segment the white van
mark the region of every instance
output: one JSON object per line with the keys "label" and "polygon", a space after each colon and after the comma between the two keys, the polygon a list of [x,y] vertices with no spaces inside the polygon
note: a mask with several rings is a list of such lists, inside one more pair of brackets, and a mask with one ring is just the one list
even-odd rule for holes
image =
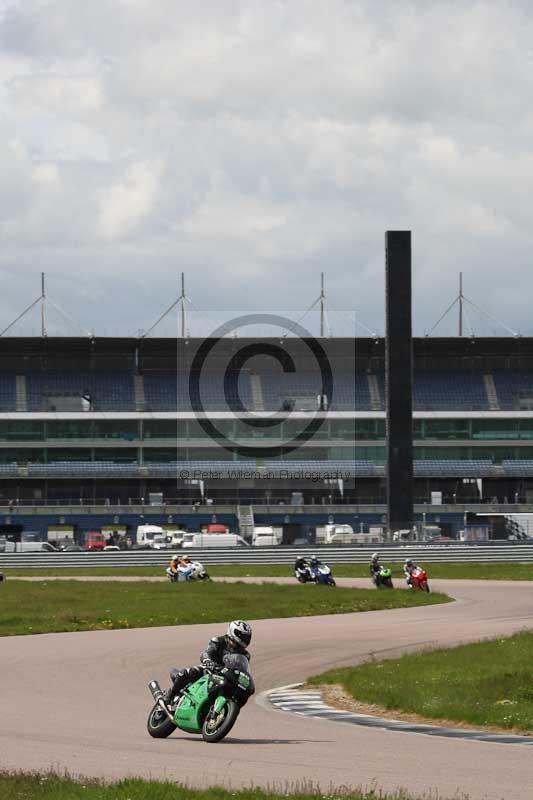
{"label": "white van", "polygon": [[321,537],[325,544],[329,544],[348,545],[356,543],[357,539],[355,534],[351,525],[347,524],[328,524],[324,526],[324,530]]}
{"label": "white van", "polygon": [[154,549],[161,549],[161,545],[167,542],[167,533],[162,527],[154,525],[146,524],[137,527],[136,540],[136,545],[143,547],[148,547]]}
{"label": "white van", "polygon": [[48,542],[42,541],[34,541],[15,543],[6,540],[5,547],[5,553],[22,552],[52,552],[59,553],[61,551]]}
{"label": "white van", "polygon": [[182,548],[203,548],[245,546],[249,546],[247,542],[240,536],[235,534],[209,533],[185,533]]}
{"label": "white van", "polygon": [[273,526],[259,526],[254,528],[252,540],[253,546],[276,546],[280,544],[281,540],[281,533],[275,532]]}

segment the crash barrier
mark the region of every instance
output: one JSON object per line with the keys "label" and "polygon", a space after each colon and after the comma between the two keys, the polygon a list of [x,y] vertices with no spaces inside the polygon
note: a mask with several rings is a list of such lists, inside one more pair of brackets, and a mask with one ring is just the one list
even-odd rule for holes
{"label": "crash barrier", "polygon": [[[533,540],[527,544],[510,542],[487,544],[458,543],[433,545],[422,543],[343,547],[334,545],[310,547],[244,547],[189,549],[185,551],[190,558],[198,560],[207,565],[212,564],[292,564],[297,553],[307,557],[314,554],[329,564],[342,563],[368,563],[372,552],[379,551],[382,562],[399,562],[411,557],[422,562],[479,562],[533,562]],[[167,565],[173,551],[133,550],[123,551],[59,553],[37,552],[0,554],[0,568],[30,568],[159,566]]]}

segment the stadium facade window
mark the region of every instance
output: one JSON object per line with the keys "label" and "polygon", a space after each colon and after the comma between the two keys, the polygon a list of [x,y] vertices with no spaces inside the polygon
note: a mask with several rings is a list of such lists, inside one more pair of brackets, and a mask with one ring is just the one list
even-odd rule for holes
{"label": "stadium facade window", "polygon": [[356,440],[369,440],[384,439],[386,434],[385,431],[385,421],[381,419],[360,419],[356,418],[354,421],[354,431],[353,435]]}
{"label": "stadium facade window", "polygon": [[92,460],[92,450],[89,448],[80,449],[82,448],[46,448],[46,459],[47,463],[51,463],[59,461],[65,461],[72,462],[79,461],[86,462]]}
{"label": "stadium facade window", "polygon": [[62,440],[89,439],[93,438],[93,420],[51,420],[46,422],[46,440]]}
{"label": "stadium facade window", "polygon": [[[204,430],[198,421],[192,419],[187,421],[187,430],[185,438],[188,440],[193,440],[206,441],[207,443],[211,443],[212,439]],[[217,430],[222,438],[226,437],[233,438],[235,434],[235,421],[231,419],[229,420],[215,420],[214,423]]]}
{"label": "stadium facade window", "polygon": [[[331,457],[330,455],[331,449],[312,447],[307,445],[298,448],[290,453],[280,454],[279,459],[284,462],[291,461],[305,462],[318,461],[323,461]],[[308,468],[312,469],[312,465]],[[272,459],[269,456],[269,461]]]}
{"label": "stadium facade window", "polygon": [[140,439],[139,422],[135,420],[97,420],[94,421],[94,439],[108,439],[132,441]]}
{"label": "stadium facade window", "polygon": [[24,420],[0,420],[0,441],[39,441],[44,439],[44,422],[40,421]]}
{"label": "stadium facade window", "polygon": [[146,420],[143,424],[143,437],[145,440],[154,439],[183,439],[187,437],[187,424],[185,420]]}
{"label": "stadium facade window", "polygon": [[143,459],[144,463],[165,463],[185,460],[185,453],[184,449],[175,447],[174,448],[148,447],[143,448]]}
{"label": "stadium facade window", "polygon": [[[414,448],[414,460],[453,460],[470,459],[470,447],[448,447],[444,446],[440,447],[422,446]],[[479,458],[484,457],[480,455]]]}
{"label": "stadium facade window", "polygon": [[[230,432],[228,429],[228,435],[235,437],[235,441],[247,441],[261,439],[282,440],[283,436],[284,424],[281,422],[268,427],[259,427],[251,425],[245,420],[239,418],[235,423],[234,431]],[[218,429],[224,432],[223,421],[217,420],[215,424]]]}
{"label": "stadium facade window", "polygon": [[[353,448],[354,452],[354,457],[356,461],[370,461],[376,464],[384,464],[386,461],[386,448],[378,446],[376,447],[358,447]],[[346,451],[351,448],[341,448]]]}
{"label": "stadium facade window", "polygon": [[[188,448],[183,451],[187,460],[198,461],[229,461],[233,460],[233,454],[222,447],[206,447],[204,448]],[[239,460],[238,455],[236,460]]]}
{"label": "stadium facade window", "polygon": [[422,438],[427,439],[469,439],[469,421],[465,419],[427,419],[423,420],[422,433]]}
{"label": "stadium facade window", "polygon": [[[513,440],[519,438],[520,424],[521,420],[502,420],[470,419],[472,434],[472,439],[487,439],[491,440],[504,439],[509,439]],[[531,433],[533,438],[533,427]]]}
{"label": "stadium facade window", "polygon": [[44,457],[45,451],[41,448],[12,448],[0,449],[0,463],[10,463],[25,464],[29,462],[38,463],[43,463],[45,459]]}
{"label": "stadium facade window", "polygon": [[[309,419],[304,418],[302,419],[289,419],[283,423],[282,430],[283,428],[283,436],[288,440],[297,436],[305,430],[309,424]],[[324,424],[321,430],[318,430],[314,437],[316,439],[328,439],[327,428],[327,424]]]}
{"label": "stadium facade window", "polygon": [[105,448],[94,448],[94,461],[106,461],[116,463],[130,463],[138,461],[138,452],[136,448],[116,448],[109,447]]}
{"label": "stadium facade window", "polygon": [[[342,446],[343,447],[331,447],[328,451],[330,460],[355,460],[356,458],[360,459],[360,456],[357,456],[355,446],[350,446],[346,447]],[[358,448],[357,452],[359,452]]]}
{"label": "stadium facade window", "polygon": [[329,419],[329,438],[339,440],[346,439],[353,440],[355,435],[355,425],[356,423],[354,419]]}
{"label": "stadium facade window", "polygon": [[520,430],[519,439],[533,439],[533,419],[519,419],[520,426]]}

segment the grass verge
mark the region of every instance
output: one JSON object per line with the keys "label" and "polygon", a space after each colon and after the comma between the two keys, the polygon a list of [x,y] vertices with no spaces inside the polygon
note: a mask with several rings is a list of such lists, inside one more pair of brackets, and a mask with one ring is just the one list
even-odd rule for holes
{"label": "grass verge", "polygon": [[[101,800],[283,800],[356,800],[417,800],[414,796],[400,790],[392,794],[385,794],[378,790],[353,790],[331,788],[325,794],[311,786],[293,790],[288,787],[280,792],[266,791],[256,788],[240,790],[228,790],[218,787],[202,790],[196,790],[171,782],[161,782],[132,778],[109,784],[94,780],[81,778],[77,780],[52,773],[30,774],[0,771],[0,797],[21,800]],[[435,794],[431,792],[431,800],[439,800]],[[460,800],[468,800],[463,794]],[[418,800],[425,799],[417,795]]]}
{"label": "grass verge", "polygon": [[533,734],[533,632],[523,632],[511,637],[475,643],[452,648],[405,655],[398,659],[368,662],[353,668],[333,670],[307,680],[312,685],[340,685],[354,700],[377,707],[375,713],[381,709],[419,715],[427,719],[465,723],[475,726],[490,726]]}
{"label": "grass verge", "polygon": [[33,634],[37,633],[146,627],[221,622],[237,618],[259,619],[344,613],[424,605],[445,602],[451,598],[435,593],[427,595],[421,592],[378,592],[373,590],[307,585],[278,586],[274,584],[216,583],[212,582],[179,584],[139,582],[134,583],[61,581],[27,582],[10,580],[0,585],[0,635]]}
{"label": "grass verge", "polygon": [[[425,559],[423,563],[428,569],[430,579],[468,579],[533,581],[533,563],[492,562],[488,563],[433,563]],[[2,570],[7,577],[47,575],[51,576],[164,576],[164,570],[168,560],[162,559],[161,566],[137,566],[61,568],[40,568],[6,569]],[[268,577],[292,576],[292,565],[239,565],[223,564],[221,565],[208,565],[209,573],[214,576],[243,577]],[[368,577],[368,564],[335,564],[331,566],[336,577]],[[396,580],[403,580],[403,563],[388,563]]]}

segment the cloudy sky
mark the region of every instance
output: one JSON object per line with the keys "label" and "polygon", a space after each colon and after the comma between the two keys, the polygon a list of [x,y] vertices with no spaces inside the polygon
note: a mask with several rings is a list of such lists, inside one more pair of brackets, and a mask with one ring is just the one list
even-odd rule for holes
{"label": "cloudy sky", "polygon": [[[321,270],[325,271],[331,333],[353,335],[355,317],[372,330],[383,331],[384,230],[413,230],[415,333],[426,334],[457,294],[458,272],[463,271],[465,295],[514,330],[533,336],[532,214],[533,170],[533,5],[525,1],[377,0],[0,0],[0,230],[0,324],[3,328],[40,294],[40,271],[46,272],[48,295],[84,328],[102,335],[129,335],[148,328],[178,293],[178,274],[184,270],[190,299],[189,332],[205,334],[211,322],[256,310],[299,317],[318,295]],[[472,310],[469,319],[476,334],[504,332]],[[38,333],[38,315],[32,314],[11,332]],[[50,308],[49,332],[72,332]],[[456,316],[436,329],[444,335],[455,331]],[[174,333],[173,321],[157,329],[162,334]],[[316,333],[314,311],[303,321]]]}

